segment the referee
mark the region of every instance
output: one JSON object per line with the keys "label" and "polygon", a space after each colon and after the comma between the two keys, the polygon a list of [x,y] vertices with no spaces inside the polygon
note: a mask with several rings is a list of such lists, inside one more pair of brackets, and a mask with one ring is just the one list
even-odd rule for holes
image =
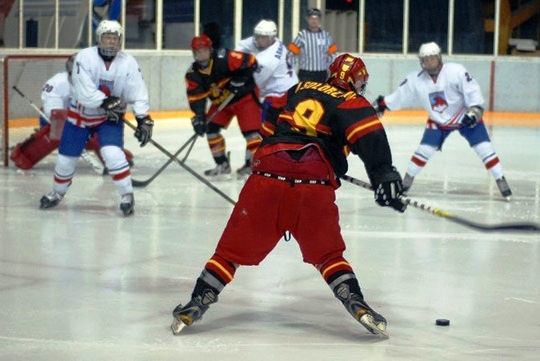
{"label": "referee", "polygon": [[307,30],[303,28],[288,47],[299,63],[299,71],[298,76],[300,81],[310,81],[325,82],[328,76],[328,68],[337,55],[337,46],[334,42],[328,31],[321,29],[321,11],[316,8],[311,8],[306,11]]}

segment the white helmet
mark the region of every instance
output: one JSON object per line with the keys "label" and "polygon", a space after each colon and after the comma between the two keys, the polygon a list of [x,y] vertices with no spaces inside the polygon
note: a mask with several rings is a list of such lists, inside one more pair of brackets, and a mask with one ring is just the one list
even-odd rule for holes
{"label": "white helmet", "polygon": [[262,20],[255,26],[254,31],[254,35],[265,36],[270,36],[272,37],[277,35],[277,27],[275,22],[270,20]]}
{"label": "white helmet", "polygon": [[[437,43],[433,42],[424,43],[420,46],[419,50],[419,54],[418,54],[422,68],[432,75],[438,74],[442,67],[443,61],[442,63],[441,49]],[[423,59],[431,56],[435,56],[439,59],[437,66],[430,68],[426,68]]]}
{"label": "white helmet", "polygon": [[428,42],[430,43],[425,43],[420,46],[419,51],[419,58],[423,58],[429,56],[433,56],[435,55],[440,57],[441,51],[440,47],[434,42]]}
{"label": "white helmet", "polygon": [[[112,58],[117,54],[120,48],[122,41],[123,29],[119,22],[112,20],[102,20],[99,24],[96,30],[96,39],[99,50],[101,55],[105,57]],[[109,46],[105,46],[102,42],[102,35],[110,33],[116,34],[119,36],[119,40],[117,46],[113,47]]]}

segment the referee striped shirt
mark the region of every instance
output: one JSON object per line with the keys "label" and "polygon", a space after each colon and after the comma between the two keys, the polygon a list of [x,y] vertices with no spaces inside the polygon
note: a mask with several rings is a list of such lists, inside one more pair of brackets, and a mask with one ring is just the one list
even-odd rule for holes
{"label": "referee striped shirt", "polygon": [[288,47],[291,52],[299,58],[299,69],[307,71],[327,71],[330,65],[337,55],[337,47],[328,31],[321,29],[315,32],[307,29],[302,29],[293,41]]}

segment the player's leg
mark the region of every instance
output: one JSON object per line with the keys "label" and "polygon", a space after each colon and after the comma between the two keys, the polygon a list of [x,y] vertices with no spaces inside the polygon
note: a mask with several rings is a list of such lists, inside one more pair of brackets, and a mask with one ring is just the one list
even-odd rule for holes
{"label": "player's leg", "polygon": [[450,133],[450,131],[444,131],[435,127],[436,128],[427,127],[425,130],[419,146],[415,151],[409,163],[406,174],[403,179],[403,193],[407,192],[411,187],[415,178],[424,168],[430,158],[434,155],[436,151],[440,149],[446,138]]}
{"label": "player's leg", "polygon": [[[208,124],[207,141],[213,158],[216,164],[215,167],[204,171],[205,175],[210,177],[223,176],[231,173],[230,161],[226,149],[226,144],[224,136],[221,134],[221,130],[228,127],[234,115],[229,106],[228,106],[215,115],[213,119]],[[212,105],[208,112],[211,116],[217,109],[217,105]]]}
{"label": "player's leg", "polygon": [[511,198],[512,192],[504,175],[503,167],[497,154],[491,142],[486,128],[484,123],[480,122],[473,128],[464,127],[460,129],[460,134],[465,138],[483,163],[486,169],[496,181],[496,183],[503,198],[509,201]]}
{"label": "player's leg", "polygon": [[243,166],[242,166],[236,170],[237,176],[240,178],[247,176],[249,176],[252,172],[251,166],[252,162],[253,156],[262,141],[261,134],[257,131],[247,131],[242,133],[246,141],[245,161]]}
{"label": "player's leg", "polygon": [[317,268],[332,291],[334,295],[354,318],[372,333],[387,336],[386,330],[387,322],[385,318],[370,307],[364,299],[359,283],[351,266],[343,256],[345,245],[340,232],[338,208],[336,204],[334,191],[330,186],[314,185],[301,185],[294,188],[302,188],[300,203],[303,207],[299,210],[296,228],[291,232],[299,244],[305,262],[312,264]]}
{"label": "player's leg", "polygon": [[109,173],[120,196],[120,209],[125,216],[133,215],[135,202],[133,192],[132,182],[129,163],[123,150],[124,134],[124,127],[123,123],[117,123],[108,121],[101,124],[97,127],[97,131],[100,147],[100,153],[104,160]]}
{"label": "player's leg", "polygon": [[52,191],[43,196],[40,200],[40,208],[50,208],[58,205],[65,195],[71,182],[75,172],[76,164],[86,144],[89,132],[88,128],[78,127],[66,121],[61,137],[55,169]]}
{"label": "player's leg", "polygon": [[262,116],[260,107],[256,102],[253,96],[250,94],[240,100],[238,104],[234,104],[233,108],[237,116],[239,126],[246,141],[245,160],[244,165],[237,170],[237,176],[241,178],[251,174],[251,164],[254,154],[262,141],[262,138],[260,134]]}
{"label": "player's leg", "polygon": [[[205,266],[197,280],[191,296],[191,300],[184,306],[180,304],[173,311],[173,321],[171,328],[174,334],[178,334],[185,326],[189,326],[200,320],[211,304],[217,302],[218,296],[227,284],[231,282],[239,265],[258,265],[276,245],[282,234],[275,221],[279,208],[277,200],[281,191],[269,183],[274,180],[259,176],[251,176],[247,181],[241,192],[237,203],[216,248],[215,253]],[[289,187],[287,183],[282,184]]]}

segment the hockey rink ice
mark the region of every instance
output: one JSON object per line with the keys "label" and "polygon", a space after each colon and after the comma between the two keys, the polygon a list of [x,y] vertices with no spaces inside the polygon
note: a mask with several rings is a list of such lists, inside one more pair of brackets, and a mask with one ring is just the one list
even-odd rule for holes
{"label": "hockey rink ice", "polygon": [[[31,170],[22,172],[12,166],[0,169],[0,360],[91,360],[201,360],[206,361],[275,360],[540,360],[540,233],[488,232],[474,230],[412,207],[403,214],[375,205],[372,192],[345,182],[336,194],[341,213],[341,228],[348,247],[345,256],[355,270],[368,303],[388,319],[388,340],[370,334],[346,312],[314,267],[303,263],[296,241],[282,241],[259,267],[242,267],[201,321],[184,329],[182,334],[174,337],[169,329],[173,307],[189,300],[195,281],[213,251],[233,205],[174,163],[147,187],[135,189],[136,215],[126,218],[120,216],[118,196],[109,177],[98,175],[81,159],[74,181],[66,197],[56,209],[38,210],[39,198],[51,189],[55,156],[51,155]],[[511,202],[503,201],[493,180],[463,138],[455,132],[416,179],[408,197],[479,223],[540,222],[540,127],[490,126],[492,139],[514,194]],[[423,132],[423,125],[388,125],[387,130],[397,168],[403,174]],[[130,129],[126,128],[126,147],[135,154],[132,178],[145,181],[169,158],[150,144],[140,149]],[[154,140],[173,153],[193,134],[188,119],[156,121]],[[186,164],[199,173],[214,165],[204,138],[199,138]],[[245,142],[234,124],[225,134],[234,170],[243,164]],[[243,182],[234,178],[212,183],[235,201]],[[350,175],[368,181],[358,157],[350,156]],[[435,326],[436,318],[450,319],[450,327]]]}

